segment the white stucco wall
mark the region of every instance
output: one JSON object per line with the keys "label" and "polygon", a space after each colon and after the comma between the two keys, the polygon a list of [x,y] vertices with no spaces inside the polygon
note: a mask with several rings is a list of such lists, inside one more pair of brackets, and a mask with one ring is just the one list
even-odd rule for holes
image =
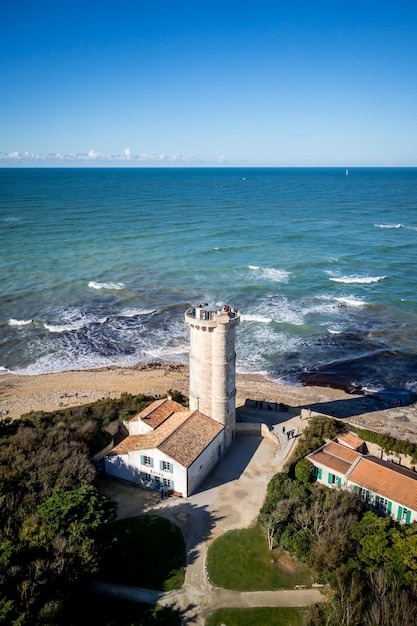
{"label": "white stucco wall", "polygon": [[[404,513],[404,509],[410,511],[408,523],[412,523],[417,522],[417,511],[414,510],[396,501],[378,493],[363,488],[368,495],[368,499],[364,501],[371,506],[373,506],[378,509],[379,508],[378,501],[383,497],[390,505],[384,513],[389,516],[395,521],[402,523],[406,523],[406,519]],[[353,491],[359,493],[360,486],[355,483],[348,481],[346,486]]]}
{"label": "white stucco wall", "polygon": [[[173,484],[164,488],[168,489],[171,488],[175,491],[181,493],[184,497],[187,493],[187,473],[185,468],[168,456],[164,454],[157,449],[148,449],[150,450],[131,451],[127,455],[107,456],[105,459],[105,471],[110,475],[138,484],[142,484],[141,480],[144,474],[150,474],[153,480],[160,478],[161,485],[165,479]],[[162,469],[161,464],[162,461],[169,463],[172,468],[172,471]],[[144,455],[151,459],[152,465],[146,465],[142,463]]]}
{"label": "white stucco wall", "polygon": [[129,421],[124,421],[123,423],[127,430],[130,435],[145,434],[149,433],[152,429],[149,425],[144,423],[141,419],[137,420]]}
{"label": "white stucco wall", "polygon": [[[104,458],[106,474],[140,485],[147,486],[142,480],[145,473],[151,475],[153,480],[158,477],[162,486],[163,479],[173,482],[164,488],[180,493],[184,497],[188,497],[201,483],[216,464],[224,450],[223,441],[223,435],[221,431],[217,436],[188,469],[177,462],[157,449],[142,450],[131,452],[126,455],[109,455]],[[172,466],[172,471],[162,469],[161,464],[163,460]],[[142,464],[144,455],[152,460],[152,466]]]}
{"label": "white stucco wall", "polygon": [[217,436],[211,443],[191,465],[188,469],[188,495],[191,495],[195,490],[207,476],[211,470],[217,463],[224,450],[223,441],[223,432],[220,432]]}

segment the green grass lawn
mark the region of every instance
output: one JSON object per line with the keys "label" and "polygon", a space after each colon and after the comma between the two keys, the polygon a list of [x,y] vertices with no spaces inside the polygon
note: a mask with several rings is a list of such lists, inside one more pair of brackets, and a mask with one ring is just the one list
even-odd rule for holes
{"label": "green grass lawn", "polygon": [[186,552],[184,539],[181,531],[178,526],[166,519],[155,515],[146,515],[118,521],[111,525],[109,529],[109,536],[113,541],[111,548],[104,558],[102,568],[96,579],[104,581],[164,591],[168,591],[183,585],[186,559]]}
{"label": "green grass lawn", "polygon": [[287,553],[279,548],[269,551],[266,536],[261,526],[257,524],[247,529],[229,531],[213,542],[208,549],[207,562],[207,571],[211,583],[219,587],[241,591],[291,589],[300,584],[311,586],[311,579],[307,567],[297,562]]}
{"label": "green grass lawn", "polygon": [[298,626],[302,626],[303,622],[304,609],[280,607],[274,608],[266,608],[236,609],[220,609],[211,614],[206,621],[206,626]]}

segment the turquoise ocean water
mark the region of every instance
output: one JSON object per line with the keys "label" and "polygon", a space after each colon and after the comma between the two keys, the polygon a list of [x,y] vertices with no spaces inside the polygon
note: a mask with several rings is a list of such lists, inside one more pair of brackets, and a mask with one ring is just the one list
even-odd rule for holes
{"label": "turquoise ocean water", "polygon": [[318,373],[360,384],[369,389],[394,388],[413,389],[417,386],[417,169],[349,169],[284,169],[4,169],[0,170],[0,248],[1,252],[0,339],[0,371],[30,374],[116,365],[129,365],[152,360],[188,361],[188,331],[182,314],[191,303],[226,303],[240,308],[242,318],[237,334],[237,363],[240,372],[261,372],[279,380],[296,384],[306,375]]}

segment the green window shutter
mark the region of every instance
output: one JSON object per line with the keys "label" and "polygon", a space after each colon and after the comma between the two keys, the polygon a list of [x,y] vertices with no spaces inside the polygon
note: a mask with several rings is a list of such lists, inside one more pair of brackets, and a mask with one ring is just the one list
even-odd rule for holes
{"label": "green window shutter", "polygon": [[398,508],[397,520],[401,520],[402,519],[403,507],[399,505]]}
{"label": "green window shutter", "polygon": [[318,479],[320,479],[321,481],[322,477],[322,468],[318,468]]}
{"label": "green window shutter", "polygon": [[341,486],[342,482],[342,478],[340,477],[338,477],[338,486]]}
{"label": "green window shutter", "polygon": [[377,494],[375,497],[375,505],[378,507],[380,499],[380,498]]}
{"label": "green window shutter", "polygon": [[406,518],[405,522],[408,526],[410,524],[411,518],[411,510],[408,510],[406,514]]}
{"label": "green window shutter", "polygon": [[355,486],[353,488],[355,493],[357,493],[359,488],[357,485],[353,485]]}
{"label": "green window shutter", "polygon": [[368,491],[366,491],[366,497],[365,495],[366,501],[367,502],[369,502],[370,498],[370,492]]}
{"label": "green window shutter", "polygon": [[387,509],[388,514],[391,514],[392,508],[392,503],[393,502],[389,501],[388,500]]}
{"label": "green window shutter", "polygon": [[328,474],[328,484],[332,484],[332,475],[329,471]]}

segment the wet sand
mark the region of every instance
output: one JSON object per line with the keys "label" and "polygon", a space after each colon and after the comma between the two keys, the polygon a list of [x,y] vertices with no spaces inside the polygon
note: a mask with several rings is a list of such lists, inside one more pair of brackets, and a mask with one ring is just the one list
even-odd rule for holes
{"label": "wet sand", "polygon": [[[116,367],[35,375],[21,375],[5,374],[0,376],[0,418],[17,418],[26,413],[39,410],[48,411],[89,403],[102,398],[117,398],[124,392],[135,394],[141,393],[155,397],[164,397],[172,388],[188,396],[188,367],[181,364],[164,362],[141,364],[131,367]],[[395,398],[381,400],[375,397],[351,394],[327,387],[305,386],[291,386],[279,384],[260,375],[238,374],[236,384],[237,390],[236,407],[242,407],[247,399],[261,400],[287,404],[293,407],[305,408],[345,420],[353,424],[381,432],[388,432],[396,437],[409,439],[417,444],[417,403],[396,407]]]}

